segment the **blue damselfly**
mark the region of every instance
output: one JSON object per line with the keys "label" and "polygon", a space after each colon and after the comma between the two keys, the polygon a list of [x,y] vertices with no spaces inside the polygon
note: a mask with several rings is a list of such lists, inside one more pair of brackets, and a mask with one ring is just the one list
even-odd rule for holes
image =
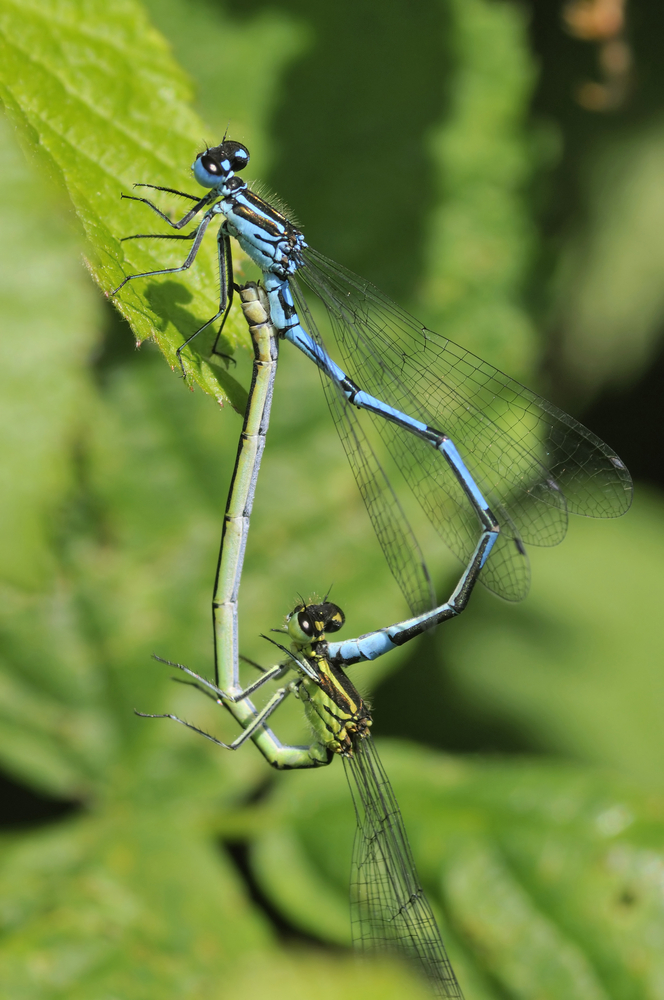
{"label": "blue damselfly", "polygon": [[[468,562],[477,542],[477,517],[482,531],[492,530],[493,552],[480,577],[488,588],[509,600],[521,600],[529,587],[529,568],[525,544],[556,545],[565,536],[569,512],[608,518],[625,513],[631,502],[631,477],[621,460],[606,444],[572,417],[464,349],[418,323],[370,284],[309,248],[300,230],[237,175],[248,164],[249,152],[241,143],[225,139],[220,145],[200,152],[193,165],[194,178],[209,191],[201,198],[169,188],[139,185],[190,199],[195,205],[175,222],[145,197],[127,196],[147,205],[177,231],[201,215],[193,230],[186,234],[139,234],[130,238],[191,240],[192,247],[182,266],[126,276],[112,294],[116,294],[129,280],[184,271],[192,265],[208,227],[218,217],[220,309],[177,349],[184,375],[184,350],[204,329],[221,317],[221,328],[231,306],[234,288],[230,237],[234,238],[261,270],[275,328],[318,366],[334,419],[387,561],[414,614],[434,606],[435,596],[422,554],[355,411],[367,411],[388,449],[436,530],[463,564]],[[328,354],[309,309],[303,289],[313,292],[323,302],[345,371]]]}

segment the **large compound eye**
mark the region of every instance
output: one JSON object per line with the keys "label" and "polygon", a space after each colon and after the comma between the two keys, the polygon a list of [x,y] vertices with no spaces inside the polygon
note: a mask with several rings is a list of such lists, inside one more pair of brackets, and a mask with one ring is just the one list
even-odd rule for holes
{"label": "large compound eye", "polygon": [[199,161],[202,168],[209,174],[213,176],[220,176],[225,172],[222,171],[220,163],[212,157],[208,152],[199,156]]}
{"label": "large compound eye", "polygon": [[315,625],[311,617],[307,611],[298,612],[297,619],[299,627],[305,636],[310,637],[315,634]]}
{"label": "large compound eye", "polygon": [[249,161],[249,151],[243,144],[229,140],[223,143],[222,146],[224,157],[229,161],[231,171],[235,172],[243,169]]}
{"label": "large compound eye", "polygon": [[231,175],[245,167],[249,160],[249,152],[243,144],[229,140],[215,147],[207,149],[197,157],[193,165],[193,171],[196,179],[203,187],[221,190]]}
{"label": "large compound eye", "polygon": [[194,177],[201,186],[212,189],[222,187],[230,170],[229,162],[218,155],[220,148],[215,149],[208,149],[197,157],[193,165]]}
{"label": "large compound eye", "polygon": [[345,622],[345,614],[337,605],[327,602],[321,607],[324,609],[325,631],[329,633],[333,633],[341,629]]}

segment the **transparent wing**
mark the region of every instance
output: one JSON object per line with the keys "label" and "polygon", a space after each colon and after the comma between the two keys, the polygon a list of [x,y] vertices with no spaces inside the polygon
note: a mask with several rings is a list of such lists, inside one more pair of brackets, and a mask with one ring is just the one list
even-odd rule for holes
{"label": "transparent wing", "polygon": [[[524,596],[529,574],[523,564],[523,543],[554,546],[566,533],[568,512],[607,518],[625,513],[631,503],[632,479],[618,455],[579,422],[485,362],[420,324],[366,281],[307,248],[299,275],[324,303],[345,370],[361,387],[384,401],[448,435],[455,442],[476,483],[501,523],[503,536],[482,574],[482,582],[512,601]],[[458,484],[434,449],[381,418],[371,417],[431,521],[454,553],[466,561],[477,538],[477,523]]]}
{"label": "transparent wing", "polygon": [[357,817],[351,879],[351,920],[354,944],[359,949],[370,953],[399,952],[417,964],[428,978],[435,996],[445,998],[463,998],[462,993],[453,971],[431,908],[420,885],[399,808],[371,737],[358,740],[352,757],[343,759]]}
{"label": "transparent wing", "polygon": [[[394,491],[359,421],[357,412],[350,406],[336,383],[321,374],[324,392],[350,465],[390,570],[395,578],[412,613],[417,615],[436,606],[436,595],[420,547]],[[304,299],[293,281],[293,290],[299,315],[306,329],[320,342],[320,336]]]}

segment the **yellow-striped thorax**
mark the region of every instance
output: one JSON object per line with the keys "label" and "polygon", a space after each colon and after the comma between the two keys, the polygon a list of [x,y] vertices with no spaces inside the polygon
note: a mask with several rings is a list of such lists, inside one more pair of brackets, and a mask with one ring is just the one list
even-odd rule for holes
{"label": "yellow-striped thorax", "polygon": [[292,641],[292,650],[297,658],[306,660],[311,676],[303,671],[298,691],[310,723],[319,742],[335,753],[351,756],[356,741],[367,736],[372,722],[369,708],[342,669],[328,658],[328,645],[324,634],[338,631],[344,625],[345,617],[343,611],[335,604],[324,602],[320,604],[308,603],[299,604],[287,617],[287,628]]}

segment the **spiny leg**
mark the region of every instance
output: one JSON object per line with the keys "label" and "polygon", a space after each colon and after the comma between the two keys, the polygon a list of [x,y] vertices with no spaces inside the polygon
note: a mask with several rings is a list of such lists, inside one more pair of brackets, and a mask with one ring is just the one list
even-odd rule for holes
{"label": "spiny leg", "polygon": [[278,690],[237,738],[230,744],[226,744],[201,729],[171,713],[156,714],[139,712],[135,710],[135,714],[144,718],[168,718],[202,735],[217,745],[229,750],[235,750],[245,742],[256,730],[260,728],[263,724],[293,690],[293,684],[289,685]]}
{"label": "spiny leg", "polygon": [[152,239],[175,240],[191,241],[196,238],[197,230],[194,230],[188,234],[146,233],[133,234],[122,238],[120,242],[138,239]]}
{"label": "spiny leg", "polygon": [[220,302],[225,294],[227,296],[228,304],[221,321],[211,352],[236,364],[234,357],[217,350],[218,344],[233,302],[234,293],[240,290],[234,279],[232,251],[229,237],[222,224],[218,233],[218,265],[220,288]]}
{"label": "spiny leg", "polygon": [[193,235],[194,243],[184,263],[180,266],[139,273],[127,276],[116,288],[107,294],[110,297],[115,296],[128,282],[139,278],[143,278],[165,274],[179,273],[188,269],[193,263],[197,255],[206,231],[213,217],[210,213],[206,213]]}
{"label": "spiny leg", "polygon": [[231,361],[235,364],[235,360],[229,356],[215,350],[232,305],[234,292],[236,288],[233,279],[233,272],[231,251],[229,238],[220,226],[218,237],[218,263],[220,287],[220,302],[218,312],[191,334],[177,350],[176,354],[184,377],[186,376],[182,355],[183,350],[203,331],[222,316],[221,324],[213,345],[212,352]]}
{"label": "spiny leg", "polygon": [[[204,330],[222,315],[222,320],[211,351],[235,365],[236,361],[232,356],[217,350],[218,343],[233,302],[233,294],[238,288],[233,279],[232,260],[229,237],[220,230],[218,240],[218,263],[220,282],[220,306],[218,311],[184,341],[176,351],[177,358],[181,368],[183,379],[187,377],[182,357],[183,350]],[[183,271],[190,267],[193,263],[212,216],[205,216],[197,229],[188,234],[136,234],[123,238],[122,241],[137,239],[194,240],[194,245],[184,263],[179,267],[135,274],[126,277],[120,285],[108,294],[112,296],[118,293],[127,282],[136,278]],[[132,200],[142,201],[154,207],[147,199],[132,198]]]}
{"label": "spiny leg", "polygon": [[186,193],[171,188],[139,183],[134,185],[134,187],[144,187],[173,194],[195,201],[197,203],[179,220],[173,221],[153,203],[149,199],[131,195],[121,194],[122,200],[133,200],[145,204],[149,207],[164,221],[175,229],[183,228],[193,218],[198,214],[202,208],[216,197],[215,192],[210,192],[200,199]]}
{"label": "spiny leg", "polygon": [[263,673],[265,672],[265,668],[259,664],[255,661],[239,653],[238,659],[242,662],[246,663],[251,666]]}
{"label": "spiny leg", "polygon": [[283,675],[290,667],[290,663],[283,664],[277,664],[267,669],[260,668],[262,672],[260,677],[246,688],[233,694],[224,691],[211,681],[182,664],[154,655],[153,659],[180,670],[204,686],[218,702],[227,702],[235,704],[243,700],[260,688],[267,682]]}

